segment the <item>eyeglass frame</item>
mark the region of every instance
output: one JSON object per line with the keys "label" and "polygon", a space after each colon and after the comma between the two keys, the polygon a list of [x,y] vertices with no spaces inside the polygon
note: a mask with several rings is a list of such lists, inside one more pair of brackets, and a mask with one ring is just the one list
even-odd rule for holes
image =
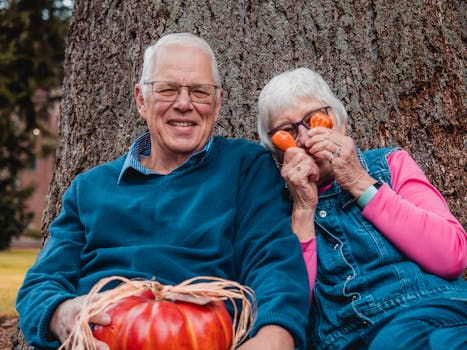
{"label": "eyeglass frame", "polygon": [[[143,85],[151,85],[151,91],[155,99],[165,102],[172,102],[176,101],[179,97],[181,92],[181,88],[183,87],[187,87],[188,89],[188,95],[189,95],[192,102],[192,103],[205,104],[209,104],[213,102],[212,100],[208,102],[195,102],[192,97],[190,93],[190,88],[197,87],[201,87],[205,86],[214,87],[214,94],[211,96],[215,96],[217,94],[215,93],[220,87],[220,86],[213,84],[209,84],[197,83],[188,85],[184,85],[176,82],[164,81],[160,81],[154,80],[156,81],[147,81],[143,82]],[[163,100],[159,98],[156,97],[153,88],[155,83],[161,83],[172,84],[176,86],[178,86],[177,94],[174,100]]]}
{"label": "eyeglass frame", "polygon": [[287,125],[291,125],[295,131],[295,135],[294,139],[298,138],[299,130],[299,126],[304,126],[309,131],[310,127],[309,123],[305,123],[304,120],[308,117],[312,118],[311,117],[318,112],[322,110],[328,115],[329,115],[328,110],[333,108],[330,106],[326,106],[315,109],[306,113],[304,117],[299,121],[294,123],[292,122],[287,122],[280,125],[274,128],[267,133],[267,134],[270,138],[274,133],[278,131],[282,128]]}

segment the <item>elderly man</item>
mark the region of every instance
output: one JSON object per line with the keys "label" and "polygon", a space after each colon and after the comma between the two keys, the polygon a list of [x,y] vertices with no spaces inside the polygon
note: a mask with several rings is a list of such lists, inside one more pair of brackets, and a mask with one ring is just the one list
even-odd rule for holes
{"label": "elderly man", "polygon": [[[141,80],[135,87],[136,107],[150,130],[135,141],[126,155],[78,175],[64,195],[62,211],[50,228],[50,238],[26,277],[17,299],[21,328],[30,343],[40,348],[57,348],[67,337],[87,293],[103,277],[119,275],[130,278],[157,278],[161,283],[175,284],[192,277],[209,275],[237,281],[254,289],[258,305],[258,316],[250,338],[239,349],[283,349],[305,348],[305,331],[309,308],[308,280],[298,240],[290,229],[290,203],[283,195],[283,182],[268,151],[257,144],[241,140],[230,140],[212,135],[221,107],[223,91],[214,54],[208,44],[197,36],[182,33],[167,35],[146,50]],[[109,315],[103,313],[92,319],[93,323],[105,325],[110,323]],[[103,342],[97,342],[100,349],[108,348]]]}

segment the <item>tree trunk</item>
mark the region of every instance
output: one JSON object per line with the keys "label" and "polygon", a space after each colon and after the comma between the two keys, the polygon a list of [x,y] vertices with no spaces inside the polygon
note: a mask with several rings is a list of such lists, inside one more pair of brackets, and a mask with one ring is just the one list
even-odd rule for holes
{"label": "tree trunk", "polygon": [[[466,225],[465,155],[466,115],[463,103],[465,99],[464,67],[465,51],[462,36],[466,13],[466,2],[461,0],[417,0],[389,2],[385,0],[359,1],[332,0],[226,1],[143,0],[139,1],[75,0],[75,7],[70,26],[65,65],[64,96],[61,107],[56,168],[50,190],[49,202],[43,218],[44,239],[48,236],[47,227],[60,211],[63,192],[77,174],[100,163],[108,161],[125,152],[135,137],[146,129],[138,115],[133,98],[133,86],[139,79],[144,48],[165,33],[186,31],[201,35],[210,43],[217,55],[226,96],[216,131],[219,135],[257,140],[256,127],[256,102],[260,90],[271,77],[285,70],[305,65],[321,73],[344,102],[350,117],[351,134],[362,149],[383,146],[400,146],[408,150],[447,200],[454,214]],[[19,339],[13,349],[23,349],[25,343]]]}

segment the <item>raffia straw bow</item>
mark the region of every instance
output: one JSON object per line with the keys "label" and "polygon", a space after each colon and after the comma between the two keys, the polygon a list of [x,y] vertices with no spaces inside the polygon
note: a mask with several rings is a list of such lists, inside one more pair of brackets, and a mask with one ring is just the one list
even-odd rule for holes
{"label": "raffia straw bow", "polygon": [[[76,321],[67,340],[62,344],[58,350],[64,349],[83,350],[97,350],[90,323],[90,319],[125,298],[146,290],[150,290],[154,293],[156,300],[178,300],[203,305],[213,301],[229,300],[233,307],[234,313],[232,325],[233,329],[233,337],[231,349],[235,349],[247,337],[255,322],[257,313],[257,308],[254,291],[250,288],[234,281],[208,276],[201,276],[189,279],[177,285],[164,285],[154,280],[132,280],[118,276],[113,276],[101,280],[94,286],[86,297],[83,308],[77,316]],[[100,292],[107,284],[116,281],[123,282],[115,288],[106,291]],[[242,301],[241,312],[239,313],[235,299]]]}

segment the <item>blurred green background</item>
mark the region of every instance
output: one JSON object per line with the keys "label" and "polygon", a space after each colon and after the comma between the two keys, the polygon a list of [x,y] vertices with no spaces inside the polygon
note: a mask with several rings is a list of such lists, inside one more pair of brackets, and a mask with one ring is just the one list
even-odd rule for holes
{"label": "blurred green background", "polygon": [[[36,185],[30,181],[22,181],[21,172],[33,173],[39,160],[55,153],[56,134],[55,125],[50,123],[51,106],[59,103],[63,71],[64,55],[68,25],[72,10],[72,1],[40,0],[0,0],[0,250],[8,248],[12,239],[26,233],[40,235],[40,227],[31,227],[30,223],[41,218],[34,217],[34,208],[26,203],[34,193]],[[41,179],[37,175],[31,174],[38,183]]]}

